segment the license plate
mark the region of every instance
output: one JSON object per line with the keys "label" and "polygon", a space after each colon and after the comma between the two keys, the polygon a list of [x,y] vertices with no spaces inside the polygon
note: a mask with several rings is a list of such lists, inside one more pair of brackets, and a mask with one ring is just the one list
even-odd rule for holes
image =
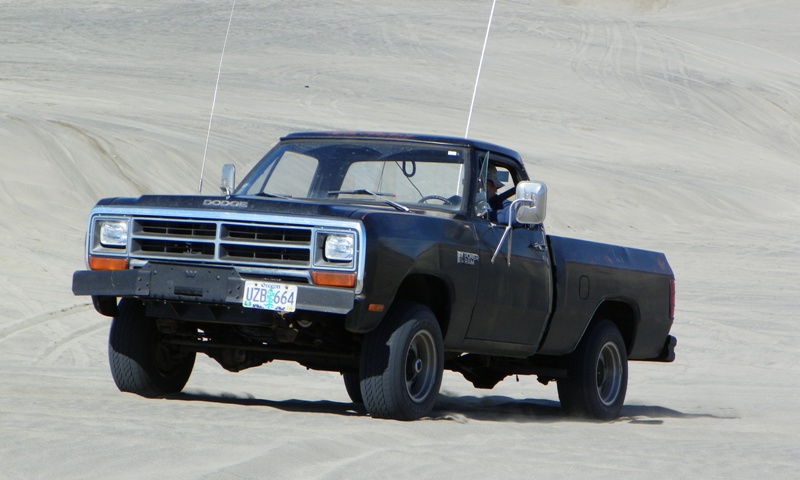
{"label": "license plate", "polygon": [[289,312],[294,312],[296,308],[297,296],[297,286],[276,283],[253,281],[246,281],[242,305],[247,308],[262,309],[267,310]]}

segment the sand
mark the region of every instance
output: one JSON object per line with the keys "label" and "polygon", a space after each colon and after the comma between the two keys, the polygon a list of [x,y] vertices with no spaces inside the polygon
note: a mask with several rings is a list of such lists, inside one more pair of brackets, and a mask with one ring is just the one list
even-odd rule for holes
{"label": "sand", "polygon": [[[232,3],[220,1],[4,1],[0,1],[0,350],[0,478],[344,479],[361,478],[797,478],[800,474],[800,198],[800,2],[793,0],[578,0],[498,1],[468,135],[520,151],[533,178],[548,183],[548,232],[666,252],[677,277],[677,359],[673,364],[631,363],[629,389],[620,420],[608,423],[576,421],[559,412],[555,385],[541,386],[534,377],[508,378],[493,390],[477,390],[457,374],[447,373],[432,417],[411,423],[375,420],[350,403],[340,376],[279,362],[233,375],[202,356],[182,396],[152,400],[118,392],[109,373],[106,350],[109,320],[95,312],[88,298],[71,295],[71,272],[83,268],[83,242],[89,210],[100,197],[197,192],[218,68]],[[293,131],[362,129],[464,136],[491,1],[369,2],[240,2],[236,4],[224,56],[205,168],[204,194],[216,195],[221,165],[235,162],[242,176],[280,136]]]}

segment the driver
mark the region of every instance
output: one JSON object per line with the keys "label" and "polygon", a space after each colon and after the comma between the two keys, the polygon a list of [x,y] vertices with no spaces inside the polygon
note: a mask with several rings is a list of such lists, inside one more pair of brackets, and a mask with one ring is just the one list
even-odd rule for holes
{"label": "driver", "polygon": [[488,202],[490,207],[489,216],[489,220],[494,223],[504,225],[508,225],[509,217],[509,210],[512,202],[497,195],[497,191],[505,185],[499,181],[497,170],[494,165],[489,165],[487,173],[487,184]]}

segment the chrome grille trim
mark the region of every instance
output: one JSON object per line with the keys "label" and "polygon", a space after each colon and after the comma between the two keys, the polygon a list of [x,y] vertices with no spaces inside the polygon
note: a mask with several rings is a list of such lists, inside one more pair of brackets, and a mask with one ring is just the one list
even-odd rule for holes
{"label": "chrome grille trim", "polygon": [[[364,285],[364,268],[366,257],[366,236],[363,224],[357,220],[322,217],[298,217],[289,215],[248,212],[234,212],[227,210],[117,206],[105,205],[95,207],[90,215],[86,251],[87,263],[89,255],[128,256],[132,268],[138,268],[150,261],[161,261],[233,266],[240,273],[260,278],[296,278],[299,282],[311,284],[311,269],[356,273],[355,294],[361,293]],[[357,253],[351,264],[325,264],[318,261],[322,246],[317,244],[324,235],[339,232],[355,234]],[[130,233],[127,247],[116,250],[96,248],[95,220],[103,217],[130,220]]]}
{"label": "chrome grille trim", "polygon": [[134,225],[134,234],[158,236],[181,236],[202,237],[206,238],[215,236],[216,227],[214,223],[206,222],[182,221],[163,219],[138,219]]}
{"label": "chrome grille trim", "polygon": [[257,224],[241,222],[184,220],[175,218],[132,217],[130,258],[184,261],[206,261],[237,264],[257,264],[261,266],[311,268],[313,253],[313,227],[286,226],[277,224]]}

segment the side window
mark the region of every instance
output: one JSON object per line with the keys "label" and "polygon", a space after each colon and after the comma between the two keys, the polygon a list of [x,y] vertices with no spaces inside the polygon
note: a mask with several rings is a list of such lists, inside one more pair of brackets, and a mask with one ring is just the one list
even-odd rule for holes
{"label": "side window", "polygon": [[514,196],[516,184],[520,172],[512,171],[512,161],[495,153],[482,151],[479,155],[479,162],[478,187],[475,200],[475,215],[493,221],[497,211],[503,207],[503,202]]}
{"label": "side window", "polygon": [[[502,185],[497,190],[497,195],[505,197],[507,193],[515,188],[515,185],[513,177],[509,169],[501,165],[495,165],[497,176],[499,181]],[[513,193],[509,194],[513,196]]]}

